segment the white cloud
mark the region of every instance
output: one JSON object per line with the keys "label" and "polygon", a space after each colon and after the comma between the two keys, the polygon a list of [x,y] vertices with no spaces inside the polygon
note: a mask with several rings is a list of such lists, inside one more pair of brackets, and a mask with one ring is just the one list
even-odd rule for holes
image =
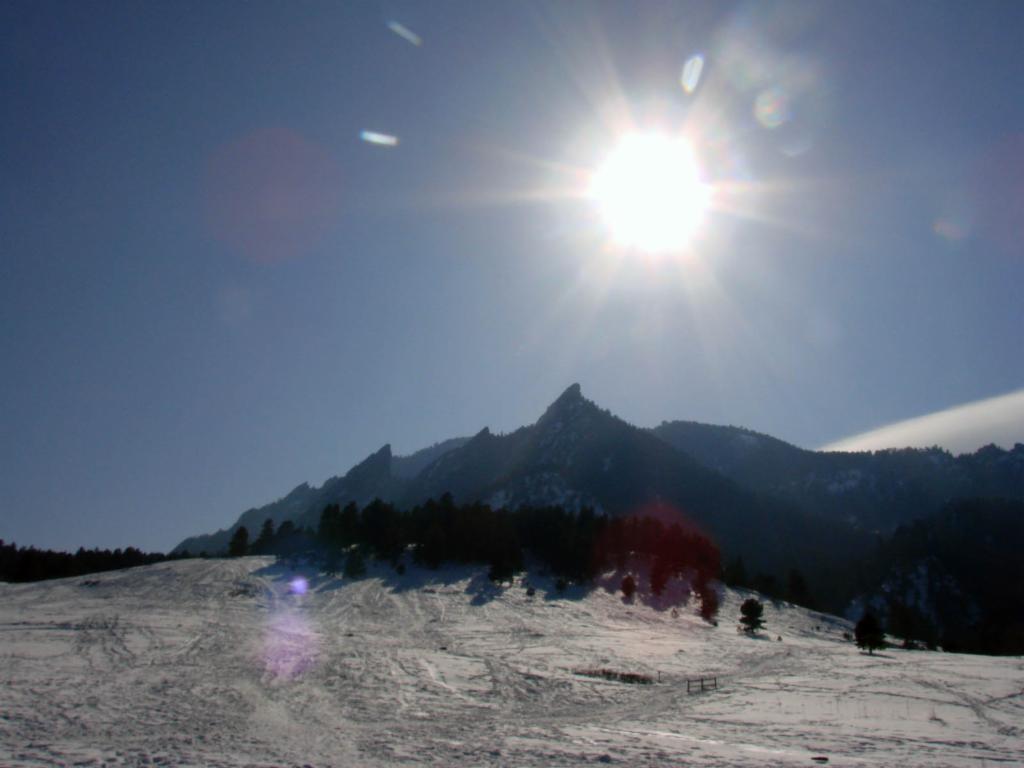
{"label": "white cloud", "polygon": [[824,446],[822,450],[845,451],[874,450],[889,448],[942,446],[954,453],[971,452],[983,445],[994,443],[1008,449],[1018,442],[1024,442],[1024,388],[1011,393],[966,404],[885,426],[871,431],[848,437]]}

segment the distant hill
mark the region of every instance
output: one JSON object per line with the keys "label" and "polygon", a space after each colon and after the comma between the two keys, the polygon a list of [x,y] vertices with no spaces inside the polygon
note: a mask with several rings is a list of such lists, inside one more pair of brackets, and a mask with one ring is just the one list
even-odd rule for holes
{"label": "distant hill", "polygon": [[667,422],[652,430],[654,434],[681,452],[749,489],[795,504],[814,515],[843,520],[860,529],[890,533],[899,526],[928,515],[954,499],[992,497],[1024,499],[1024,444],[1018,443],[1009,451],[991,445],[956,457],[941,448],[887,450],[871,452],[821,452],[802,449],[772,437],[741,428],[678,421]]}

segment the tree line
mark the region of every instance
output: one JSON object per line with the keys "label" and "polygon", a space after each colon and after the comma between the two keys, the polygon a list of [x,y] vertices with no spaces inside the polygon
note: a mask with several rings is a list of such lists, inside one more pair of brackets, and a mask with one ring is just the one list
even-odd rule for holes
{"label": "tree line", "polygon": [[749,575],[742,557],[736,557],[723,568],[722,580],[731,587],[754,590],[774,600],[782,600],[814,610],[818,610],[820,606],[801,570],[797,568],[790,568],[786,574],[786,578],[782,581],[772,574],[761,572]]}
{"label": "tree line", "polygon": [[[953,501],[937,513],[900,527],[878,553],[876,569],[891,587],[886,593],[876,588],[877,601],[884,606],[885,630],[928,647],[940,645],[946,650],[973,653],[1021,655],[1024,649],[1024,580],[1021,576],[1021,553],[1024,548],[1024,500],[978,498]],[[929,598],[924,608],[911,600],[923,587]]]}
{"label": "tree line", "polygon": [[159,553],[148,553],[132,547],[114,549],[79,549],[74,553],[40,549],[33,547],[19,547],[14,543],[6,543],[0,538],[0,581],[11,582],[29,582],[57,578],[63,578],[139,566],[188,557],[187,553],[170,555]]}
{"label": "tree line", "polygon": [[435,570],[445,563],[486,564],[489,577],[496,582],[507,581],[524,568],[527,556],[555,576],[560,586],[592,583],[596,577],[611,570],[628,571],[637,561],[644,563],[651,594],[661,595],[671,577],[688,578],[713,616],[712,603],[718,604],[710,582],[720,577],[720,553],[713,540],[683,521],[665,521],[652,517],[611,518],[586,508],[577,513],[555,506],[496,509],[479,502],[457,504],[449,493],[436,500],[432,499],[407,511],[377,499],[360,509],[356,503],[327,505],[322,511],[317,531],[299,530],[286,521],[276,530],[269,519],[253,541],[245,528],[236,529],[228,549],[230,555],[265,554],[293,556],[303,552],[316,553],[327,571],[356,575],[364,569],[367,555],[399,566],[403,554],[409,550],[415,563]]}

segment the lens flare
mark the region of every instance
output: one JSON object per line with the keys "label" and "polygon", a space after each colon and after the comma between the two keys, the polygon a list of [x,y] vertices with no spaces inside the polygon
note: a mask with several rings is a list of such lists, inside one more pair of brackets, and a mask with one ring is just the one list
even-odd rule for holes
{"label": "lens flare", "polygon": [[289,592],[292,594],[304,595],[308,590],[308,581],[303,577],[297,576],[289,582]]}
{"label": "lens flare", "polygon": [[219,148],[209,160],[205,189],[205,208],[212,234],[239,254],[258,262],[279,261],[303,256],[313,250],[337,224],[341,197],[341,171],[336,159],[326,149],[288,129],[267,128],[255,131]]}
{"label": "lens flare", "polygon": [[395,34],[404,39],[411,44],[418,47],[422,45],[422,38],[417,34],[401,23],[395,20],[387,21],[387,27]]}
{"label": "lens flare", "polygon": [[951,217],[942,217],[936,219],[933,224],[933,232],[940,237],[950,242],[957,242],[966,239],[969,233],[969,226],[961,221]]}
{"label": "lens flare", "polygon": [[361,140],[367,143],[379,146],[390,147],[398,146],[399,141],[397,137],[393,135],[372,131],[365,130],[360,133]]}
{"label": "lens flare", "polygon": [[785,91],[779,87],[772,87],[760,92],[754,102],[754,114],[759,123],[766,128],[774,129],[779,127],[789,120],[789,100]]}
{"label": "lens flare", "polygon": [[686,61],[682,71],[680,82],[684,91],[688,94],[693,94],[698,86],[701,76],[704,64],[704,57],[698,54],[691,57]]}
{"label": "lens flare", "polygon": [[320,639],[305,617],[292,613],[285,613],[273,617],[263,638],[262,657],[263,666],[267,673],[274,678],[294,680],[314,668],[318,661],[320,652]]}

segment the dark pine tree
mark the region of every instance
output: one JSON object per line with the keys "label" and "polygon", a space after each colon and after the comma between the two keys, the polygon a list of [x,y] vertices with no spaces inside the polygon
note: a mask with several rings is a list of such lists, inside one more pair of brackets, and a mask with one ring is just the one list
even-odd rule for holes
{"label": "dark pine tree", "polygon": [[248,531],[245,526],[240,526],[231,537],[228,548],[228,554],[232,557],[239,557],[244,556],[248,553],[249,545],[249,538]]}
{"label": "dark pine tree", "polygon": [[776,599],[780,594],[776,577],[772,574],[764,573],[760,573],[753,579],[753,585],[755,589],[763,595]]}
{"label": "dark pine tree", "polygon": [[344,566],[344,576],[348,578],[358,578],[366,574],[365,558],[359,548],[355,546],[348,554]]}
{"label": "dark pine tree", "polygon": [[711,585],[705,583],[699,590],[699,594],[701,602],[700,613],[703,620],[709,623],[718,624],[715,620],[719,607],[718,593]]}
{"label": "dark pine tree", "polygon": [[322,543],[329,547],[334,547],[340,545],[340,526],[341,510],[338,504],[326,505],[321,514],[318,526],[317,534]]}
{"label": "dark pine tree", "polygon": [[791,603],[813,609],[815,607],[814,602],[802,573],[797,569],[791,569],[788,573],[786,599]]}
{"label": "dark pine tree", "polygon": [[512,581],[515,573],[522,568],[522,552],[514,529],[505,513],[496,513],[491,533],[489,565],[489,579],[496,582]]}
{"label": "dark pine tree", "polygon": [[723,576],[723,581],[730,586],[734,587],[745,588],[750,587],[749,578],[742,557],[738,557],[726,567]]}
{"label": "dark pine tree", "polygon": [[259,535],[252,545],[251,550],[252,554],[269,554],[272,549],[275,532],[273,520],[268,517],[262,525]]}
{"label": "dark pine tree", "polygon": [[752,636],[760,629],[764,627],[763,614],[763,606],[761,602],[754,598],[748,598],[741,606],[741,613],[740,622],[743,626],[744,630],[747,634]]}
{"label": "dark pine tree", "polygon": [[938,636],[933,624],[920,611],[900,600],[892,598],[888,607],[888,616],[886,624],[889,634],[898,636],[903,638],[902,648],[913,649],[922,644],[931,650],[935,650],[938,642]]}
{"label": "dark pine tree", "polygon": [[359,525],[359,511],[357,505],[353,502],[349,502],[341,511],[339,518],[339,536],[342,543],[347,545],[355,541]]}
{"label": "dark pine tree", "polygon": [[636,583],[634,577],[628,574],[622,579],[621,586],[621,590],[624,596],[628,599],[632,599],[636,591]]}
{"label": "dark pine tree", "polygon": [[885,644],[884,633],[878,620],[870,611],[865,613],[855,627],[855,638],[857,646],[862,649],[867,649],[869,654],[873,654],[874,650],[884,648]]}
{"label": "dark pine tree", "polygon": [[329,575],[335,575],[339,572],[341,563],[340,558],[340,552],[338,548],[332,546],[328,546],[324,556],[324,572]]}
{"label": "dark pine tree", "polygon": [[670,568],[665,559],[661,557],[657,557],[654,562],[650,572],[650,585],[651,591],[655,596],[660,596],[664,590],[670,577]]}
{"label": "dark pine tree", "polygon": [[414,553],[415,560],[428,568],[435,570],[440,567],[445,558],[447,551],[447,538],[440,522],[435,518],[427,524],[421,540]]}

